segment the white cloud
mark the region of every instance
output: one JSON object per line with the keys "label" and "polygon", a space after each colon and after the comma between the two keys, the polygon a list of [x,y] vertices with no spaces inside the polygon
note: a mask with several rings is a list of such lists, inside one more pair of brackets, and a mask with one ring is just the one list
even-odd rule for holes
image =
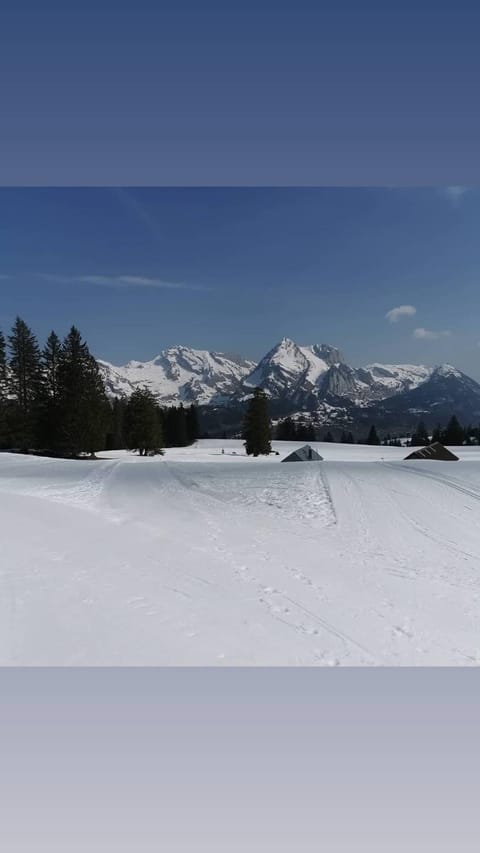
{"label": "white cloud", "polygon": [[144,276],[130,275],[65,275],[38,273],[39,277],[45,280],[61,283],[99,286],[115,288],[147,288],[181,290],[205,290],[206,288],[197,285],[171,282],[158,278]]}
{"label": "white cloud", "polygon": [[458,205],[461,199],[464,195],[469,189],[469,187],[458,185],[451,185],[453,186],[448,186],[441,189],[441,193],[455,206],[459,206]]}
{"label": "white cloud", "polygon": [[391,323],[396,323],[404,317],[414,316],[416,313],[416,308],[411,305],[400,305],[390,310],[386,313],[385,318]]}
{"label": "white cloud", "polygon": [[440,338],[447,337],[451,337],[451,331],[449,330],[436,331],[430,330],[421,327],[415,329],[413,333],[413,337],[417,339],[424,340],[436,340]]}

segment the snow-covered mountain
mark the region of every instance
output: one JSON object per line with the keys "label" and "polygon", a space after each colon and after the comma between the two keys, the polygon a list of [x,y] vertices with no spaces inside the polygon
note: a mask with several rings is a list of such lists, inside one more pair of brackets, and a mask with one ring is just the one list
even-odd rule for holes
{"label": "snow-covered mountain", "polygon": [[466,422],[477,422],[480,418],[480,384],[464,374],[449,364],[444,364],[432,370],[428,379],[414,388],[395,394],[384,399],[377,405],[378,416],[393,416],[398,413],[414,415],[418,418],[424,417],[430,421],[434,419],[442,422],[454,413],[462,420]]}
{"label": "snow-covered mountain", "polygon": [[288,338],[284,338],[281,342],[268,352],[244,381],[247,390],[259,386],[263,388],[270,397],[281,398],[287,396],[294,398],[307,394],[319,386],[319,381],[328,371],[330,367],[344,362],[344,357],[338,349],[325,344],[308,346],[300,346]]}
{"label": "snow-covered mountain", "polygon": [[372,417],[394,419],[401,413],[413,417],[417,412],[446,414],[454,410],[468,418],[480,416],[480,385],[450,365],[433,368],[422,365],[374,363],[358,368],[349,365],[338,348],[325,344],[302,346],[285,337],[257,363],[235,356],[178,346],[165,350],[149,362],[132,361],[120,368],[103,361],[99,362],[108,392],[113,396],[128,396],[138,387],[148,387],[163,406],[182,402],[217,407],[235,407],[250,397],[255,386],[264,388],[279,412],[313,412],[320,423],[335,422],[348,418],[360,419]]}
{"label": "snow-covered mountain", "polygon": [[252,387],[261,386],[271,398],[288,399],[300,406],[313,407],[316,401],[328,400],[333,397],[345,398],[359,405],[384,398],[416,387],[431,375],[433,368],[414,365],[384,365],[375,363],[363,368],[353,368],[347,364],[341,351],[335,347],[324,344],[309,346],[300,346],[286,337],[259,362],[254,370],[244,381],[247,393]]}
{"label": "snow-covered mountain", "polygon": [[362,368],[354,369],[354,385],[352,389],[355,393],[348,396],[357,403],[368,402],[383,399],[391,395],[414,389],[427,380],[433,372],[433,368],[422,365],[395,365],[374,363]]}
{"label": "snow-covered mountain", "polygon": [[161,403],[169,406],[179,402],[189,403],[208,404],[213,403],[220,404],[241,391],[242,381],[252,370],[255,363],[235,356],[178,346],[161,352],[156,358],[147,362],[131,361],[123,367],[117,367],[105,361],[98,360],[108,392],[115,396],[130,396],[137,387],[148,387]]}

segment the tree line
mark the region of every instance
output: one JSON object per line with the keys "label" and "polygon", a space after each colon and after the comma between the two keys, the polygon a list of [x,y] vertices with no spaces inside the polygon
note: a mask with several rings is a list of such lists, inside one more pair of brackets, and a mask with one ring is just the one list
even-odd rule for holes
{"label": "tree line", "polygon": [[466,425],[462,425],[456,415],[452,415],[447,425],[443,427],[439,424],[433,429],[431,438],[424,422],[420,421],[415,431],[412,435],[409,442],[409,446],[424,446],[432,443],[437,442],[459,446],[465,444],[476,444],[480,443],[480,426]]}
{"label": "tree line", "polygon": [[150,389],[140,388],[135,390],[129,399],[115,397],[112,404],[112,428],[106,439],[106,450],[113,450],[126,448],[138,451],[140,455],[151,455],[161,453],[165,447],[186,446],[192,445],[199,436],[199,424],[197,407],[193,404],[186,408],[182,405],[169,407],[160,407]]}
{"label": "tree line", "polygon": [[[271,443],[272,433],[272,427],[269,412],[268,398],[264,390],[258,387],[254,392],[248,404],[245,415],[242,435],[247,455],[269,455],[272,451]],[[315,441],[318,437],[313,420],[306,417],[296,420],[289,416],[277,422],[275,433],[275,439],[279,441]],[[356,443],[352,432],[343,431],[339,440],[343,443]],[[334,442],[334,437],[330,430],[323,435],[323,441]],[[377,443],[377,438],[374,426],[370,432],[369,439],[373,443]]]}
{"label": "tree line", "polygon": [[[392,446],[402,447],[401,439],[388,433],[381,438],[374,423],[371,425],[367,433],[357,439],[351,431],[344,430],[340,433],[335,429],[336,438],[331,430],[321,433],[314,427],[312,420],[308,421],[304,418],[298,421],[289,416],[278,422],[275,432],[275,438],[279,441],[313,441],[318,440],[326,442]],[[437,425],[430,434],[424,422],[420,421],[414,432],[408,436],[408,446],[424,446],[434,442],[453,445],[474,444],[480,444],[480,426],[462,425],[456,415],[452,415],[446,426]]]}
{"label": "tree line", "polygon": [[157,452],[166,446],[183,446],[193,442],[199,435],[196,406],[185,409],[181,406],[162,409],[149,390],[139,389],[128,399],[109,399],[98,364],[90,351],[79,330],[73,325],[63,341],[53,330],[42,349],[33,331],[21,318],[17,317],[7,338],[0,330],[0,448],[58,456],[77,457],[86,454],[92,456],[101,450],[126,448],[145,453]]}

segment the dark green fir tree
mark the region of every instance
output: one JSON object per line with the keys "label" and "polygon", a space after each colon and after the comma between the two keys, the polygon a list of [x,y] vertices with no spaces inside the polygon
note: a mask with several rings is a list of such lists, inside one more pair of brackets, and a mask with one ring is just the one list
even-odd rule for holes
{"label": "dark green fir tree", "polygon": [[59,368],[62,350],[62,344],[56,333],[52,331],[41,354],[42,384],[40,397],[39,416],[39,443],[41,448],[50,450],[55,453],[59,451],[60,437],[59,382]]}
{"label": "dark green fir tree", "polygon": [[367,444],[370,445],[380,445],[380,440],[377,433],[375,425],[372,425],[369,432],[367,439]]}
{"label": "dark green fir tree", "polygon": [[100,371],[97,363],[89,351],[87,343],[83,340],[77,328],[73,326],[63,343],[58,368],[59,444],[64,454],[74,457],[86,452],[93,456],[99,450],[104,449],[108,425],[109,405]]}
{"label": "dark green fir tree", "polygon": [[163,446],[163,439],[159,409],[155,397],[148,388],[136,389],[129,399],[125,411],[124,427],[127,446],[130,450],[135,450],[142,456],[160,453]]}
{"label": "dark green fir tree", "polygon": [[37,340],[33,332],[21,318],[17,316],[9,338],[8,385],[10,422],[9,427],[13,444],[25,452],[36,446],[38,435],[38,418],[42,384],[41,357]]}
{"label": "dark green fir tree", "polygon": [[448,423],[444,433],[444,442],[453,445],[462,445],[464,440],[465,434],[464,429],[459,422],[457,417],[453,415]]}
{"label": "dark green fir tree", "polygon": [[269,413],[268,399],[263,389],[257,387],[248,405],[244,421],[243,435],[245,447],[247,455],[252,455],[256,457],[260,455],[269,455],[271,452],[271,427]]}
{"label": "dark green fir tree", "polygon": [[7,371],[6,348],[6,344],[5,337],[0,329],[0,448],[6,447],[7,441],[7,403],[8,399],[7,390]]}
{"label": "dark green fir tree", "polygon": [[193,404],[186,410],[186,426],[187,438],[188,444],[192,444],[198,439],[200,431],[199,426],[198,414],[196,406]]}
{"label": "dark green fir tree", "polygon": [[420,421],[415,432],[412,435],[410,443],[410,446],[414,447],[417,446],[425,446],[430,444],[430,439],[425,425],[423,421]]}
{"label": "dark green fir tree", "polygon": [[297,432],[295,423],[292,418],[288,416],[282,420],[277,424],[276,431],[276,439],[280,441],[293,441],[297,440]]}

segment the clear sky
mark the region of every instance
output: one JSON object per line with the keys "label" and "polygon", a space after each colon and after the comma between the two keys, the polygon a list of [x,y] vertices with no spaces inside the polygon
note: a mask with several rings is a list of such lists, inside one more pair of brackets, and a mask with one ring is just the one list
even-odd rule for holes
{"label": "clear sky", "polygon": [[305,184],[359,184],[403,184],[476,183],[479,170],[480,3],[469,0],[243,0],[84,0],[74,3],[63,0],[8,0],[3,4],[0,32],[0,182],[5,185],[80,185]]}
{"label": "clear sky", "polygon": [[276,188],[0,189],[0,324],[6,332],[18,312],[43,339],[52,327],[62,335],[73,322],[80,327],[96,356],[121,364],[132,358],[147,360],[164,348],[176,344],[238,353],[257,359],[284,335],[302,344],[327,342],[342,348],[351,364],[360,365],[370,361],[428,363],[450,362],[480,380],[480,278],[480,190],[451,187],[442,189]]}

